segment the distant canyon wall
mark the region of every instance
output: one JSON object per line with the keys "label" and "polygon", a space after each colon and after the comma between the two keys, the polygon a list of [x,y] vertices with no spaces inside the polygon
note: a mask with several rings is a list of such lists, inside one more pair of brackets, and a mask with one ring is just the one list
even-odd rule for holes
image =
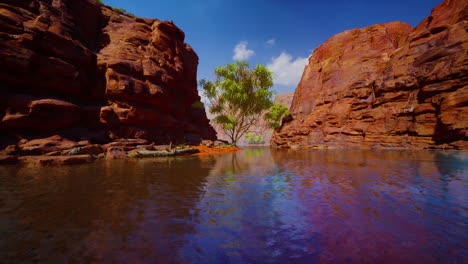
{"label": "distant canyon wall", "polygon": [[184,41],[185,34],[171,22],[140,18],[118,12],[93,0],[2,0],[0,4],[0,85],[0,133],[3,139],[29,138],[59,134],[78,140],[104,141],[120,138],[142,138],[158,142],[197,141],[201,139],[215,139],[216,135],[203,110],[193,104],[199,101],[196,76],[199,57]]}
{"label": "distant canyon wall", "polygon": [[349,30],[333,36],[315,50],[296,90],[291,109],[293,119],[285,124],[273,137],[271,143],[274,147],[285,148],[307,147],[316,148],[437,148],[468,149],[468,55],[468,2],[464,0],[446,0],[432,10],[431,15],[414,28],[403,22],[394,22],[375,25],[364,28]]}

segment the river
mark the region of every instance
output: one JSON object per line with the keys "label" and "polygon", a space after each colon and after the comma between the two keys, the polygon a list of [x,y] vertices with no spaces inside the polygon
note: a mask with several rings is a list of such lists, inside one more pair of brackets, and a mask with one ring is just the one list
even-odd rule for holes
{"label": "river", "polygon": [[241,152],[208,156],[193,156],[131,160],[101,160],[92,164],[63,167],[38,168],[14,166],[0,166],[0,263],[464,263],[468,263],[468,156],[467,152],[373,150],[271,150],[267,148],[247,148]]}

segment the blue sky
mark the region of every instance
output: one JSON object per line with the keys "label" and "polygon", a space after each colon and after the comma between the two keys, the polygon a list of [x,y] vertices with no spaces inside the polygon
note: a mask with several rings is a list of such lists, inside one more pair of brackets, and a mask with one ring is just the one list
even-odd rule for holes
{"label": "blue sky", "polygon": [[442,0],[306,0],[301,1],[293,0],[181,0],[102,0],[105,4],[125,9],[137,16],[172,21],[186,33],[186,42],[194,48],[200,59],[198,71],[198,79],[212,79],[214,67],[233,62],[235,58],[246,58],[251,65],[261,64],[268,65],[276,72],[275,84],[274,88],[278,93],[293,92],[301,76],[304,64],[315,48],[332,36],[345,30],[394,21],[402,21],[414,26],[430,14],[432,8],[439,4]]}

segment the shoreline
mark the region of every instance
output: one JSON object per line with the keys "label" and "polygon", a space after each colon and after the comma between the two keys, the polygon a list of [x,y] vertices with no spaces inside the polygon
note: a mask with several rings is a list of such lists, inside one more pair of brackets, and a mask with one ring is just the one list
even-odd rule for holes
{"label": "shoreline", "polygon": [[203,140],[197,145],[184,144],[175,146],[171,144],[167,145],[157,145],[146,140],[142,139],[120,139],[104,144],[92,144],[88,141],[75,142],[57,135],[48,138],[38,139],[29,141],[21,140],[17,145],[10,145],[0,152],[0,165],[14,165],[18,164],[26,166],[61,166],[91,163],[96,160],[105,159],[109,160],[118,159],[132,159],[158,157],[167,157],[197,155],[203,156],[241,151],[241,149],[227,144],[227,142],[216,140]]}

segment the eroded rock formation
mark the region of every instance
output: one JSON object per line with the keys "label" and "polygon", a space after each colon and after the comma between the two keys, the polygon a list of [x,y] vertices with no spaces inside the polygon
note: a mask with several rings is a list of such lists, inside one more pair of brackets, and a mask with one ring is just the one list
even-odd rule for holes
{"label": "eroded rock formation", "polygon": [[0,4],[0,88],[2,95],[0,99],[0,131],[2,139],[11,143],[20,139],[61,135],[73,140],[107,141],[119,138],[142,138],[157,142],[196,141],[200,139],[215,139],[215,132],[211,127],[203,109],[193,107],[194,103],[199,101],[196,78],[198,58],[193,49],[184,42],[184,33],[171,22],[139,18],[117,12],[92,0],[3,0]]}
{"label": "eroded rock formation", "polygon": [[468,129],[468,55],[468,3],[464,0],[447,0],[434,8],[431,15],[414,28],[405,23],[395,22],[370,26],[365,28],[349,30],[334,36],[317,48],[309,60],[295,94],[291,108],[293,120],[287,123],[272,137],[272,145],[278,147],[310,147],[317,148],[340,147],[385,148],[444,148],[467,149]]}

